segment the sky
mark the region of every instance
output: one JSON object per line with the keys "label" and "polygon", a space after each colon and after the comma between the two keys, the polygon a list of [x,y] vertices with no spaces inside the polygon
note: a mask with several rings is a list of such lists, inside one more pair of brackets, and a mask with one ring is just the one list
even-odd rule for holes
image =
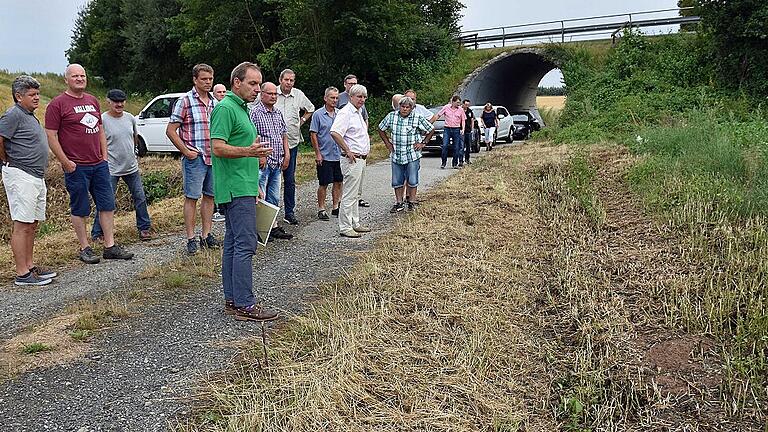
{"label": "sky", "polygon": [[[65,52],[69,46],[78,10],[86,5],[89,0],[0,0],[0,47],[0,68],[15,72],[52,72],[63,73],[66,63]],[[514,0],[462,0],[466,6],[460,25],[465,30],[524,24],[537,22],[602,15],[675,8],[678,0],[646,0],[639,2],[632,0],[539,0],[534,2]],[[555,71],[542,80],[542,85],[559,85],[561,75]]]}

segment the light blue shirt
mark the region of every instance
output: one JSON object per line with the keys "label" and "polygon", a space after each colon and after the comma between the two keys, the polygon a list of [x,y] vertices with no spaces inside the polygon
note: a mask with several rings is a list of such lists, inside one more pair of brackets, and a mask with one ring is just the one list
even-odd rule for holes
{"label": "light blue shirt", "polygon": [[331,161],[339,161],[341,156],[339,147],[330,135],[330,131],[336,116],[339,110],[335,109],[333,115],[326,110],[325,105],[314,112],[311,118],[310,131],[317,134],[318,147],[324,160]]}

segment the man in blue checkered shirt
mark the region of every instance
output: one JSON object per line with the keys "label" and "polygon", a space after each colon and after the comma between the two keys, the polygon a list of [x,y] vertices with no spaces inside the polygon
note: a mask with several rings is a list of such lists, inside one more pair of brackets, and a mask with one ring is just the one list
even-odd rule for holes
{"label": "man in blue checkered shirt", "polygon": [[[266,201],[279,207],[280,195],[280,186],[282,173],[288,166],[290,162],[290,155],[287,137],[287,129],[281,111],[275,107],[277,99],[277,86],[273,83],[267,82],[261,85],[260,102],[254,106],[250,113],[250,117],[258,132],[262,145],[271,147],[272,151],[269,156],[260,158],[259,188],[265,193]],[[290,239],[294,237],[275,223],[268,238]]]}
{"label": "man in blue checkered shirt", "polygon": [[[434,127],[426,117],[414,111],[415,103],[411,97],[402,97],[399,102],[399,109],[389,113],[379,124],[379,134],[383,141],[390,151],[392,174],[392,186],[394,190],[396,201],[390,212],[395,213],[405,210],[406,204],[409,210],[413,210],[415,203],[416,192],[419,181],[418,174],[420,167],[421,150],[430,139],[434,131]],[[405,205],[403,199],[406,179],[408,184]]]}

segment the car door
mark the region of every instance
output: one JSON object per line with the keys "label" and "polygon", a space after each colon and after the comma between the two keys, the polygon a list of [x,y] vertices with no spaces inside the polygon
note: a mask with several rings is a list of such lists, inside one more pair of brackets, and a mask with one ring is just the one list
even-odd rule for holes
{"label": "car door", "polygon": [[496,112],[499,119],[499,125],[497,133],[497,139],[505,139],[509,138],[510,127],[513,123],[513,120],[506,108],[501,106],[496,107]]}
{"label": "car door", "polygon": [[167,152],[176,151],[175,147],[165,133],[173,107],[178,97],[160,97],[150,103],[140,114],[137,120],[137,128],[141,137],[143,138],[148,151],[153,152]]}

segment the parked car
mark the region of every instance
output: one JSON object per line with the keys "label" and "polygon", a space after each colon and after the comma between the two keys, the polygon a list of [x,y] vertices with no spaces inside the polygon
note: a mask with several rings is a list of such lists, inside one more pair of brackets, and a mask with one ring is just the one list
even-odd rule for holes
{"label": "parked car", "polygon": [[[440,151],[442,146],[444,131],[444,119],[440,118],[434,122],[435,132],[430,141],[424,148],[425,151]],[[479,125],[476,120],[473,124],[473,130],[471,152],[476,153],[480,151],[480,132]],[[436,115],[444,105],[432,107],[428,109]],[[454,149],[450,148],[448,153],[452,155]]]}
{"label": "parked car", "polygon": [[[497,114],[499,121],[499,125],[495,132],[494,142],[496,142],[503,139],[508,142],[512,141],[510,133],[514,133],[514,120],[509,114],[508,110],[504,106],[492,105]],[[481,116],[485,105],[476,105],[470,107],[475,115],[479,124],[482,124]],[[484,132],[484,125],[482,129]]]}
{"label": "parked car", "polygon": [[179,152],[166,135],[166,129],[176,101],[186,93],[171,93],[157,96],[148,103],[137,116],[137,130],[139,138],[136,147],[136,155],[143,156],[150,152]]}
{"label": "parked car", "polygon": [[[541,125],[531,112],[527,111],[523,111],[519,112],[514,112],[510,115],[513,119],[514,129],[511,134],[514,140],[525,140],[529,138],[533,132],[541,129]],[[511,138],[506,141],[510,142]]]}

